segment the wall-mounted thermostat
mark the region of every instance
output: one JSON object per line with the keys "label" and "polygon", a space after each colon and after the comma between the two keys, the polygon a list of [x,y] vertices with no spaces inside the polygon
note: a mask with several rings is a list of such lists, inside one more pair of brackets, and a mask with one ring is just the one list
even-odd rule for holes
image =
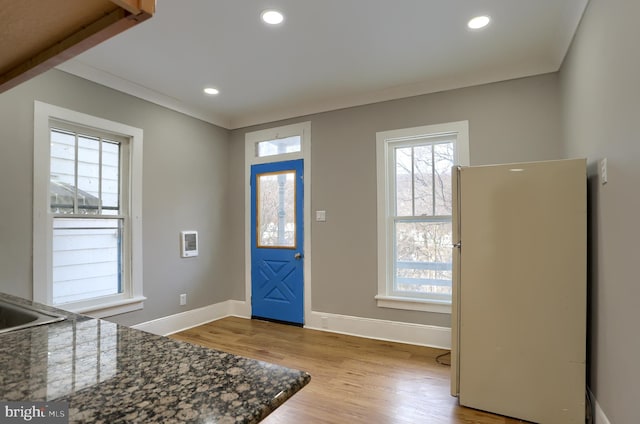
{"label": "wall-mounted thermostat", "polygon": [[181,231],[181,257],[193,257],[198,256],[198,235],[197,231]]}

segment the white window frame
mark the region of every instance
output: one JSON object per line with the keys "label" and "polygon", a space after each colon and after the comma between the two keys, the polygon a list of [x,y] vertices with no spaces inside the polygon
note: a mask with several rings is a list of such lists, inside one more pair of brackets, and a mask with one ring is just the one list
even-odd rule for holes
{"label": "white window frame", "polygon": [[117,135],[129,139],[129,167],[123,171],[128,172],[129,196],[123,204],[128,205],[128,210],[124,213],[128,220],[123,237],[130,266],[125,270],[122,294],[106,296],[85,301],[54,306],[78,313],[85,313],[95,317],[105,317],[141,309],[145,298],[143,294],[142,245],[142,164],[143,130],[130,126],[41,102],[34,101],[34,166],[33,215],[33,300],[44,304],[52,305],[52,263],[53,215],[50,211],[49,181],[50,175],[50,130],[52,121],[66,122],[72,125],[90,128],[99,131]]}
{"label": "white window frame", "polygon": [[[245,133],[245,307],[244,313],[251,316],[251,295],[252,291],[251,278],[251,248],[252,244],[251,233],[251,195],[252,189],[250,185],[251,173],[251,166],[257,164],[303,159],[304,165],[303,177],[304,191],[304,213],[303,217],[304,223],[304,261],[303,268],[304,290],[304,322],[308,322],[311,318],[311,266],[312,262],[311,247],[311,121],[298,123]],[[258,157],[256,147],[259,142],[297,136],[301,138],[301,150],[297,152]]]}
{"label": "white window frame", "polygon": [[393,176],[394,168],[390,162],[393,148],[399,145],[406,145],[410,140],[455,135],[455,165],[469,165],[469,138],[468,121],[459,121],[454,122],[386,131],[376,133],[377,175],[377,217],[378,259],[378,293],[375,297],[378,307],[444,313],[451,313],[451,301],[433,298],[392,296],[394,251],[393,220],[389,217],[393,214],[395,189]]}

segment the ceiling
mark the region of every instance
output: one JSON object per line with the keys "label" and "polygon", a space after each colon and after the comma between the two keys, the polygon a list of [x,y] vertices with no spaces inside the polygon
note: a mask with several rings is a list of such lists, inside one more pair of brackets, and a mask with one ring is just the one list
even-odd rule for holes
{"label": "ceiling", "polygon": [[[157,13],[153,18],[93,48],[58,67],[65,71],[229,129],[346,107],[557,71],[561,65],[588,0],[168,0],[157,0]],[[261,12],[267,8],[279,9],[285,16],[285,22],[269,28],[259,20]],[[480,14],[491,15],[492,22],[484,30],[468,30],[466,24],[469,19]],[[213,96],[202,93],[207,85],[220,89],[220,94]]]}

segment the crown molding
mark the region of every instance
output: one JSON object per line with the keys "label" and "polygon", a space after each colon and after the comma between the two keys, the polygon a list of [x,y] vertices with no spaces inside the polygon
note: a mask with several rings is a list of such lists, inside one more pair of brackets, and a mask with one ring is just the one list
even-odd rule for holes
{"label": "crown molding", "polygon": [[183,103],[179,100],[115,75],[85,64],[77,60],[70,60],[57,66],[56,69],[133,96],[212,124],[227,129],[230,127],[230,121],[222,117],[213,115],[209,112],[192,107]]}

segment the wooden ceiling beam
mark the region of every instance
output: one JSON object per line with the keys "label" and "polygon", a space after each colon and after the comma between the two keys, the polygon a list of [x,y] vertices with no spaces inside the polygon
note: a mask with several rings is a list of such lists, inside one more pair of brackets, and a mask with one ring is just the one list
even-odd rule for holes
{"label": "wooden ceiling beam", "polygon": [[152,16],[155,12],[155,0],[110,0],[114,3],[120,7],[126,10],[133,15],[142,19],[143,20],[148,18]]}
{"label": "wooden ceiling beam", "polygon": [[[114,10],[101,16],[96,20],[87,23],[64,38],[59,40],[44,37],[41,41],[42,48],[30,54],[27,59],[5,71],[0,74],[0,93],[10,89],[29,79],[46,71],[133,26],[152,17],[155,12],[155,0],[109,0],[117,6]],[[34,19],[33,15],[24,19]],[[65,7],[63,1],[59,7]]]}

